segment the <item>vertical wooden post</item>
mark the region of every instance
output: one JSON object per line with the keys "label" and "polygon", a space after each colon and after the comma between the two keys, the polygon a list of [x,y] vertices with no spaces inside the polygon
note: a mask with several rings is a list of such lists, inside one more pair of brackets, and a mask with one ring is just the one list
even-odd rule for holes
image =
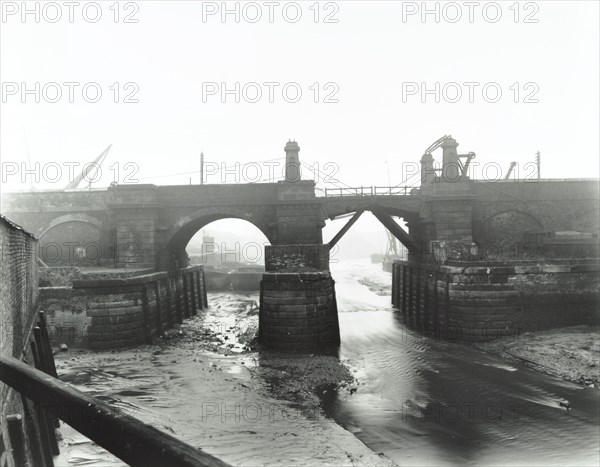
{"label": "vertical wooden post", "polygon": [[204,296],[202,287],[200,269],[195,272],[196,281],[198,292],[199,309],[204,309],[205,307],[204,300]]}
{"label": "vertical wooden post", "polygon": [[396,272],[396,266],[397,266],[393,261],[392,266],[392,283],[391,296],[391,300],[392,306],[396,306],[396,294],[395,292],[397,284],[396,281],[397,281]]}
{"label": "vertical wooden post", "polygon": [[175,286],[175,299],[176,303],[178,323],[183,323],[183,300],[182,296],[183,292],[182,289],[183,287],[181,279],[181,275],[178,270],[175,276],[174,284]]}
{"label": "vertical wooden post", "polygon": [[185,318],[189,318],[190,316],[190,298],[188,294],[187,276],[185,272],[182,272],[183,290],[184,300],[184,304]]}
{"label": "vertical wooden post", "polygon": [[21,399],[23,408],[25,428],[27,433],[27,437],[29,441],[29,446],[31,450],[31,455],[33,466],[44,465],[44,452],[42,448],[41,436],[39,424],[36,415],[33,402],[21,395]]}
{"label": "vertical wooden post", "polygon": [[439,313],[438,286],[439,272],[435,271],[433,278],[434,278],[433,299],[433,312],[434,330],[434,334],[437,339],[439,336],[439,317],[438,319]]}
{"label": "vertical wooden post", "polygon": [[[418,328],[422,326],[421,307],[421,271],[419,267],[415,267],[416,276],[415,293],[415,310],[416,324]],[[420,333],[423,330],[419,329]]]}
{"label": "vertical wooden post", "polygon": [[202,267],[201,272],[203,289],[204,305],[206,309],[209,306],[207,294],[206,277],[204,269],[204,267]]}
{"label": "vertical wooden post", "polygon": [[263,314],[262,307],[264,294],[264,279],[261,279],[260,283],[259,300],[259,305],[261,308],[259,308],[259,317],[258,322],[259,320],[258,331],[258,338],[259,342],[265,342],[265,333],[264,324],[262,323],[263,319]]}
{"label": "vertical wooden post", "polygon": [[193,277],[194,273],[193,271],[189,272],[188,271],[188,275],[190,280],[191,306],[192,304],[191,314],[192,316],[196,315],[197,311],[196,294],[195,292],[194,279]]}
{"label": "vertical wooden post", "polygon": [[[408,298],[407,308],[409,316],[412,318],[413,314],[413,280],[412,267],[408,266],[407,269],[407,300]],[[411,320],[411,324],[413,324],[412,319]]]}
{"label": "vertical wooden post", "polygon": [[449,309],[450,305],[449,292],[449,275],[447,272],[445,275],[445,284],[444,299],[445,307],[444,305],[445,313],[443,319],[444,319],[445,333],[446,335],[447,333],[447,329],[449,318],[449,314],[450,310]]}
{"label": "vertical wooden post", "polygon": [[429,272],[425,271],[424,284],[423,298],[424,304],[423,302],[424,320],[424,331],[427,332],[430,330],[430,326],[431,312],[429,308],[430,302],[429,292],[430,288],[431,277]]}
{"label": "vertical wooden post", "polygon": [[[39,367],[35,366],[37,368],[50,376],[55,376],[52,374],[53,366],[53,356],[45,350],[49,347],[45,341],[42,329],[38,326],[33,328],[33,333],[37,351],[37,355],[39,360]],[[58,450],[58,446],[54,429],[52,427],[58,428],[59,426],[58,417],[51,414],[47,414],[47,418],[51,424],[49,428],[50,437],[53,447],[53,451]]]}
{"label": "vertical wooden post", "polygon": [[166,306],[168,317],[169,327],[173,327],[174,323],[173,308],[173,304],[172,281],[172,277],[168,275],[165,281],[166,291]]}
{"label": "vertical wooden post", "polygon": [[23,421],[20,414],[9,414],[6,418],[10,443],[12,450],[12,455],[15,466],[26,466],[25,449],[25,440],[23,434]]}
{"label": "vertical wooden post", "polygon": [[[44,411],[39,403],[34,402],[35,414],[37,421],[37,425],[39,428],[39,437],[44,460],[44,465],[53,466],[53,454],[59,447],[54,448],[49,429],[55,430],[53,426],[51,428]],[[32,356],[33,356],[35,368],[42,370],[42,364],[37,349],[36,342],[30,342]]]}
{"label": "vertical wooden post", "polygon": [[152,334],[150,324],[150,312],[149,299],[147,286],[145,283],[142,288],[142,305],[144,321],[144,325],[145,337],[146,343],[151,344],[152,342]]}
{"label": "vertical wooden post", "polygon": [[49,358],[50,365],[49,367],[50,371],[50,375],[58,378],[57,372],[50,343],[50,340],[47,328],[47,322],[46,317],[44,311],[39,311],[39,326],[42,332],[42,336],[45,344],[45,350]]}
{"label": "vertical wooden post", "polygon": [[158,278],[155,282],[155,295],[156,305],[157,327],[157,331],[160,336],[163,332],[163,315],[162,298],[162,294],[160,282]]}
{"label": "vertical wooden post", "polygon": [[406,312],[406,266],[403,264],[401,267],[401,298],[400,296],[401,308],[402,312]]}

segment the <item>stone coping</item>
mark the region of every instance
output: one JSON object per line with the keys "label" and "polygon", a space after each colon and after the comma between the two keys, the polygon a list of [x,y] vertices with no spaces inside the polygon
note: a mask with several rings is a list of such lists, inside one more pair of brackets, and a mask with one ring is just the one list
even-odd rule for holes
{"label": "stone coping", "polygon": [[571,259],[569,260],[520,261],[492,262],[451,262],[444,264],[415,263],[401,260],[395,260],[393,264],[400,264],[427,270],[438,271],[449,274],[485,275],[492,274],[496,275],[503,274],[529,274],[552,273],[573,273],[600,272],[600,259],[583,259],[581,260]]}
{"label": "stone coping", "polygon": [[203,266],[199,265],[182,269],[157,272],[129,277],[113,279],[93,279],[75,280],[74,279],[72,289],[89,288],[114,287],[121,286],[139,285],[151,282],[165,279],[169,277],[177,276],[181,274],[203,270]]}
{"label": "stone coping", "polygon": [[267,272],[263,274],[263,282],[301,282],[316,281],[323,280],[331,278],[331,272],[316,271],[314,272],[299,272],[295,273],[287,272]]}

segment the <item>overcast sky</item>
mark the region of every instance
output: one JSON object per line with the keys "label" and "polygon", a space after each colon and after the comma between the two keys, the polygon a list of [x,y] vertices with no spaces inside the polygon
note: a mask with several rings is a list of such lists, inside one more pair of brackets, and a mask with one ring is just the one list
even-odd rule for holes
{"label": "overcast sky", "polygon": [[[169,184],[189,183],[191,170],[193,183],[199,183],[199,153],[204,150],[207,163],[243,164],[284,157],[283,147],[289,138],[299,141],[302,161],[338,164],[335,178],[349,185],[388,185],[387,166],[393,186],[403,181],[403,163],[415,163],[433,141],[447,133],[459,140],[461,152],[476,151],[478,163],[497,162],[504,171],[514,159],[530,177],[532,169],[524,166],[542,151],[542,177],[598,177],[599,144],[598,2],[553,1],[491,4],[485,1],[470,10],[467,3],[426,3],[432,12],[423,18],[421,2],[320,2],[299,2],[302,15],[295,23],[299,8],[287,1],[271,7],[266,3],[227,2],[231,13],[222,18],[222,2],[150,1],[122,3],[116,9],[113,2],[100,2],[100,10],[84,1],[70,13],[68,5],[39,3],[39,17],[32,13],[22,17],[21,2],[3,2],[0,78],[3,84],[0,148],[5,171],[4,187],[17,187],[22,180],[5,164],[27,162],[27,145],[31,163],[57,162],[64,172],[57,182],[54,168],[48,167],[37,187],[60,188],[68,182],[68,162],[91,162],[108,144],[113,144],[97,187],[129,178],[146,183]],[[210,165],[207,183],[220,183],[225,175]],[[234,93],[221,96],[222,82],[231,90],[239,83],[239,104]],[[255,165],[244,173],[251,181],[259,179]],[[269,166],[259,163],[264,178],[268,177]],[[75,83],[71,104],[67,82]],[[422,96],[423,84],[435,92]],[[298,87],[303,92],[299,101],[293,104]],[[94,103],[95,93],[99,87],[103,95]],[[494,104],[498,88],[503,94]],[[23,96],[24,87],[35,91]],[[34,13],[37,2],[28,2]],[[257,89],[264,93],[257,103]],[[58,89],[63,95],[55,104]]]}

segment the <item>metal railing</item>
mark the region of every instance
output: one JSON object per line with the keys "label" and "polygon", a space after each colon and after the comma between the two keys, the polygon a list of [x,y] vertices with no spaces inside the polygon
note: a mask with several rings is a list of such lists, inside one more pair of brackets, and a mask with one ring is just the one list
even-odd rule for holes
{"label": "metal railing", "polygon": [[334,188],[316,189],[317,196],[326,197],[346,197],[350,196],[354,197],[375,196],[415,196],[418,192],[418,188],[407,186],[381,187],[376,186],[363,186],[359,187],[346,187]]}
{"label": "metal railing", "polygon": [[53,465],[52,455],[58,455],[58,447],[54,430],[58,425],[58,418],[130,465],[143,467],[152,466],[182,466],[186,467],[201,466],[228,466],[224,462],[202,451],[127,414],[116,410],[107,404],[76,389],[58,379],[49,343],[44,315],[40,312],[40,322],[33,328],[35,339],[30,342],[35,368],[13,357],[0,354],[0,380],[23,396],[25,420],[32,420],[39,428],[31,432],[32,422],[23,423],[23,417],[19,414],[7,414],[9,424],[16,465],[25,464],[22,435],[26,427],[30,437],[38,438],[35,448],[34,465]]}

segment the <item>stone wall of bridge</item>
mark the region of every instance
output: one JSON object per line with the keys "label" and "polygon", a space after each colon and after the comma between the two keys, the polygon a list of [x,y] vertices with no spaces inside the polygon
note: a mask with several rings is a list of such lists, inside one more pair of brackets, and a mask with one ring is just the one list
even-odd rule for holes
{"label": "stone wall of bridge", "polygon": [[494,245],[514,256],[514,244],[524,245],[531,242],[540,243],[537,249],[539,257],[544,255],[544,247],[533,234],[564,232],[577,232],[589,234],[597,239],[600,225],[600,193],[598,180],[585,180],[535,181],[509,181],[497,183],[473,183],[474,196],[472,225],[474,241],[483,246]]}

